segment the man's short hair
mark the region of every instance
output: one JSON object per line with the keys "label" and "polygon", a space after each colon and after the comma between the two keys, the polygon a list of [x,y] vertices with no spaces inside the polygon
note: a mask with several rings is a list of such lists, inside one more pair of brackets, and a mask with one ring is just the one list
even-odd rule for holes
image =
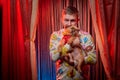
{"label": "man's short hair", "polygon": [[78,15],[78,11],[77,8],[76,8],[72,6],[70,6],[66,7],[64,10],[63,8],[62,15],[64,14],[68,14],[70,15],[74,14]]}

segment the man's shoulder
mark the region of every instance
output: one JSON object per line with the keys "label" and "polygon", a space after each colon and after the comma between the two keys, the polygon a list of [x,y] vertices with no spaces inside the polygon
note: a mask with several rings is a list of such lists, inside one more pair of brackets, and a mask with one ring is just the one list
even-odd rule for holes
{"label": "man's shoulder", "polygon": [[56,36],[54,37],[61,38],[63,35],[63,30],[65,29],[61,29],[57,31],[53,31],[51,35],[52,36]]}
{"label": "man's shoulder", "polygon": [[80,35],[89,36],[91,34],[85,31],[80,30],[79,33]]}
{"label": "man's shoulder", "polygon": [[61,29],[57,31],[53,31],[52,34],[61,35],[64,29]]}
{"label": "man's shoulder", "polygon": [[80,37],[80,38],[85,39],[91,39],[92,37],[90,33],[85,31],[79,31]]}
{"label": "man's shoulder", "polygon": [[82,44],[83,43],[85,45],[91,44],[91,40],[93,43],[93,39],[90,33],[89,32],[81,31],[79,32],[80,36],[80,40]]}

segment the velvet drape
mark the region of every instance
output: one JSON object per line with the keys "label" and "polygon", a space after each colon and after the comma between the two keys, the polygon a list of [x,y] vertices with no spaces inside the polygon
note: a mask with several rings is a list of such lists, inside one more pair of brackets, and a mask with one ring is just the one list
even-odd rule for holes
{"label": "velvet drape", "polygon": [[120,42],[120,35],[119,37],[120,31],[120,5],[120,1],[118,0],[0,0],[1,12],[2,18],[1,16],[2,30],[2,48],[1,61],[0,59],[1,65],[1,80],[56,80],[55,76],[55,66],[54,62],[51,61],[49,54],[49,42],[50,34],[54,31],[61,29],[63,27],[60,21],[61,13],[62,9],[67,6],[69,5],[77,7],[79,11],[79,15],[80,21],[78,25],[79,28],[90,33],[93,37],[96,45],[97,59],[97,64],[95,65],[91,65],[90,67],[89,76],[89,80],[119,80],[120,78],[120,66],[119,62],[120,58],[120,50],[119,46]]}
{"label": "velvet drape", "polygon": [[100,53],[100,57],[102,61],[102,65],[103,64],[106,76],[106,80],[119,80],[120,78],[119,79],[120,74],[119,73],[120,69],[118,68],[119,64],[119,62],[118,64],[120,58],[119,53],[120,53],[119,50],[120,49],[119,46],[119,41],[120,43],[119,38],[120,38],[119,35],[120,27],[119,23],[120,15],[120,5],[119,7],[120,1],[118,0],[89,0],[91,10],[92,20],[93,26],[95,31],[96,37],[96,42],[97,42]]}
{"label": "velvet drape", "polygon": [[[82,30],[86,31],[93,34],[93,36],[95,35],[93,30],[92,28],[92,24],[90,23],[91,19],[90,14],[90,10],[88,2],[88,0],[43,0],[45,1],[40,0],[39,3],[39,20],[36,33],[37,33],[36,38],[36,46],[37,62],[38,66],[37,64],[38,72],[37,71],[38,75],[38,80],[56,80],[55,77],[55,66],[54,62],[51,61],[49,54],[49,44],[50,34],[54,31],[56,31],[62,28],[63,27],[60,20],[61,14],[63,8],[69,5],[77,7],[79,11],[79,15],[80,21],[78,25],[78,27]],[[92,74],[91,75],[89,70],[89,76],[93,75]],[[93,80],[93,77],[91,77],[91,80]],[[94,68],[92,67],[93,70],[95,67],[94,65]]]}
{"label": "velvet drape", "polygon": [[2,8],[2,47],[1,64],[1,80],[32,80],[31,70],[30,53],[30,43],[29,39],[30,35],[30,28],[31,10],[31,5],[32,1],[30,0],[0,0],[0,1]]}

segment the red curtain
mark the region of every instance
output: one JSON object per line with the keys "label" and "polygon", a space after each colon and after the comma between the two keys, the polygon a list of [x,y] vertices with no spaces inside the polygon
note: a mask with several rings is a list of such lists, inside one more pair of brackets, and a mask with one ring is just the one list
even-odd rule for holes
{"label": "red curtain", "polygon": [[29,30],[30,30],[29,26],[30,22],[31,6],[31,0],[1,0],[2,10],[2,20],[3,24],[2,31],[2,80],[31,80],[31,68],[30,59],[30,55],[29,36]]}
{"label": "red curtain", "polygon": [[[52,63],[49,53],[49,46],[48,48],[49,44],[50,34],[54,31],[56,31],[62,28],[63,26],[60,21],[61,19],[61,12],[63,8],[69,5],[76,7],[79,11],[79,15],[80,21],[78,25],[79,28],[80,26],[80,29],[86,31],[90,33],[93,33],[92,37],[93,35],[94,37],[94,32],[91,25],[93,25],[89,22],[91,21],[90,15],[90,11],[89,7],[88,0],[39,0],[39,20],[36,35],[36,46],[37,58],[38,66],[37,64],[38,70],[37,69],[38,73],[38,80],[56,80],[55,77],[56,77],[55,70],[55,66],[53,61]],[[91,77],[91,75],[96,76],[95,73],[91,73],[94,71],[92,70],[93,71],[88,71],[90,76],[90,80],[95,80],[95,79]],[[95,64],[93,68],[94,70],[95,68]]]}
{"label": "red curtain", "polygon": [[[110,80],[110,79],[119,80],[120,72],[120,63],[119,65],[120,57],[120,50],[119,46],[120,42],[120,35],[119,37],[120,31],[120,5],[120,1],[118,0],[0,0],[0,4],[2,7],[2,53],[1,60],[2,66],[1,64],[2,72],[2,80],[45,80],[43,79],[55,80],[54,65],[52,61],[50,61],[48,46],[49,44],[48,40],[52,31],[62,28],[62,26],[60,22],[60,18],[61,12],[64,7],[68,5],[72,5],[78,8],[79,12],[80,19],[80,23],[78,25],[81,29],[90,33],[91,33],[95,40],[96,46],[96,48],[98,60],[97,64],[91,67],[90,74],[90,80],[106,80],[105,76],[106,78]],[[37,44],[35,45],[35,41],[36,39]],[[39,6],[39,11],[38,11],[37,7]],[[36,28],[37,30],[37,35],[36,32]],[[92,16],[92,21],[91,19]],[[39,22],[38,20],[39,17]],[[45,34],[48,33],[47,35]],[[104,72],[105,69],[105,74]]]}
{"label": "red curtain", "polygon": [[92,17],[93,26],[95,31],[96,37],[96,39],[100,53],[100,55],[104,68],[106,75],[107,78],[105,79],[112,80],[120,80],[119,75],[120,77],[120,69],[118,67],[120,66],[118,62],[120,59],[120,54],[119,56],[120,51],[119,50],[120,48],[119,43],[120,45],[119,37],[120,39],[119,34],[120,28],[118,27],[120,27],[119,23],[120,17],[120,1],[118,0],[89,0],[90,6]]}

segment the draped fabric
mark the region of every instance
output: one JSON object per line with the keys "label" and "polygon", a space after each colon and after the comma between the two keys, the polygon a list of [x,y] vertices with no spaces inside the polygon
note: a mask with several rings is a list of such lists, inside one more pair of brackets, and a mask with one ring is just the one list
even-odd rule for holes
{"label": "draped fabric", "polygon": [[119,47],[120,41],[120,22],[119,24],[120,18],[120,1],[118,0],[0,0],[0,9],[2,13],[2,46],[2,54],[0,55],[1,59],[1,70],[0,70],[2,74],[1,76],[1,80],[56,80],[55,67],[55,65],[53,61],[51,61],[49,53],[49,42],[50,36],[52,32],[60,29],[63,27],[60,21],[61,19],[61,15],[62,9],[69,5],[77,7],[79,11],[79,16],[80,20],[78,26],[80,29],[88,32],[93,36],[95,44],[96,44],[97,60],[97,64],[95,65],[90,66],[89,76],[89,80],[108,80],[112,79],[115,80],[119,80],[120,78],[120,66],[119,62],[120,58],[120,51]]}
{"label": "draped fabric", "polygon": [[30,26],[31,22],[32,6],[32,0],[0,0],[0,1],[2,8],[2,44],[1,67],[2,79],[0,80],[32,80],[32,71],[31,67],[30,52]]}
{"label": "draped fabric", "polygon": [[119,35],[120,27],[119,23],[120,15],[119,17],[120,12],[120,8],[119,4],[120,4],[119,0],[89,0],[92,17],[93,25],[95,31],[96,37],[96,39],[100,53],[100,55],[104,68],[106,76],[107,77],[106,80],[119,80],[120,78],[119,79],[120,74],[119,73],[120,69],[118,68],[119,64],[118,62],[120,58],[119,53]]}
{"label": "draped fabric", "polygon": [[32,80],[37,80],[37,62],[36,55],[35,42],[36,34],[36,30],[38,22],[38,17],[39,19],[38,14],[39,16],[38,11],[38,0],[33,0],[32,3],[32,10],[31,17],[30,30],[30,56],[31,64],[31,68],[32,72],[31,70],[32,74]]}
{"label": "draped fabric", "polygon": [[[79,15],[80,21],[78,25],[79,28],[80,26],[80,29],[86,31],[90,33],[92,30],[92,26],[89,25],[93,25],[90,22],[90,10],[88,5],[88,1],[86,0],[39,0],[39,20],[37,28],[36,41],[37,62],[38,80],[56,80],[55,66],[54,62],[52,62],[50,58],[49,47],[48,48],[49,44],[50,36],[53,31],[56,31],[62,28],[63,27],[60,20],[61,20],[61,15],[62,9],[69,5],[77,7],[79,11]],[[94,35],[94,32],[93,33]]]}

